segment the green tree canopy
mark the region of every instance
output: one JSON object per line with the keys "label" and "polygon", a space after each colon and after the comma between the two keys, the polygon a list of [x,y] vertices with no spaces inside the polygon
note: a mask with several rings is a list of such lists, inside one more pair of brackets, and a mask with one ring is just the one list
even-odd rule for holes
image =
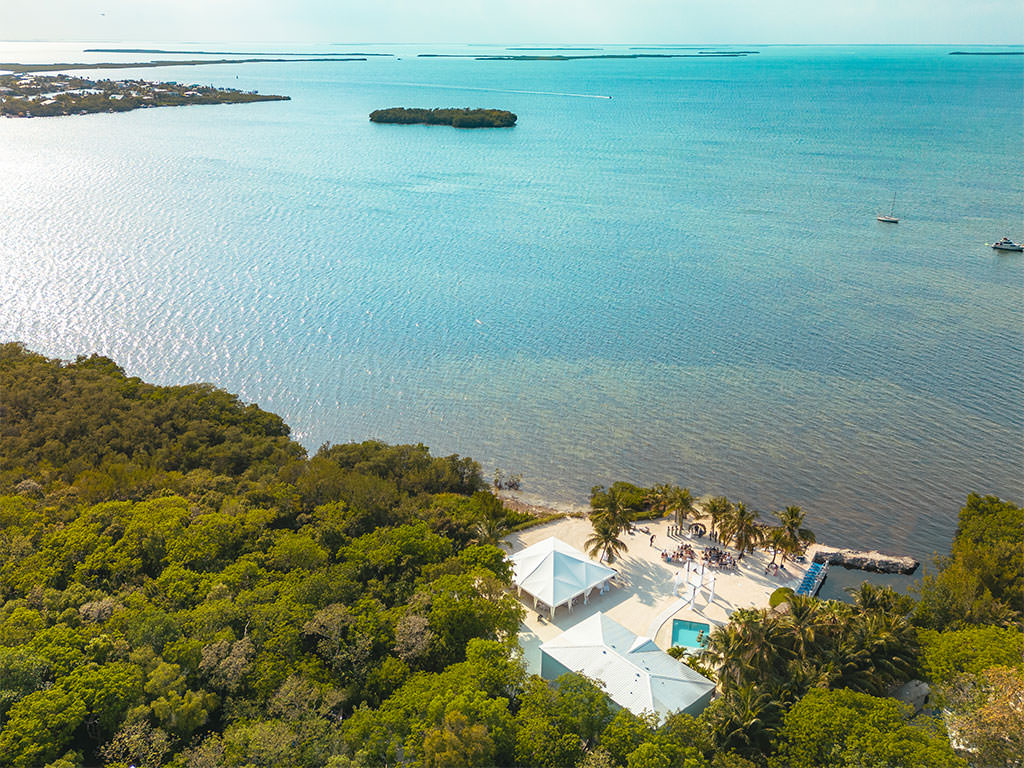
{"label": "green tree canopy", "polygon": [[955,755],[939,721],[912,720],[910,708],[896,701],[845,690],[829,691],[817,689],[809,692],[786,714],[780,735],[778,755],[772,762],[780,768],[889,768],[894,765],[910,768],[966,768],[967,762]]}

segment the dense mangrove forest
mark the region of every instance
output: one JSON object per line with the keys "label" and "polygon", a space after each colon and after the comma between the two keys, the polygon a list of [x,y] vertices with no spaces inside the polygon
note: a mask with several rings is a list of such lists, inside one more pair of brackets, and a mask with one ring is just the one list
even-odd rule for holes
{"label": "dense mangrove forest", "polygon": [[[544,766],[571,768],[751,768],[1016,766],[1024,749],[1024,511],[994,496],[969,496],[962,510],[951,551],[929,568],[911,597],[866,584],[846,604],[785,595],[765,609],[737,611],[688,662],[716,680],[716,700],[698,717],[678,713],[662,721],[615,708],[595,682],[571,673],[551,682],[527,674],[516,639],[523,608],[510,590],[510,565],[500,540],[512,529],[533,523],[528,513],[508,510],[490,490],[476,461],[459,455],[433,456],[424,445],[326,444],[310,455],[279,417],[211,385],[155,386],[131,376],[107,357],[52,360],[11,342],[0,346],[0,764],[3,768],[306,766]],[[678,514],[679,493],[618,484],[594,492],[604,516],[643,502],[649,514]],[[921,712],[891,696],[897,686],[914,678],[930,684],[932,696]]]}

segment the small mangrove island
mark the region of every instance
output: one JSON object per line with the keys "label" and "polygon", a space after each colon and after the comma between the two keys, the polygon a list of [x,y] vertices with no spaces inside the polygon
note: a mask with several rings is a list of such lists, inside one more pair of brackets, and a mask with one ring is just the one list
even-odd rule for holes
{"label": "small mangrove island", "polygon": [[288,96],[260,94],[254,91],[244,91],[199,85],[185,85],[174,82],[155,83],[139,80],[93,80],[65,75],[47,76],[22,74],[0,76],[0,115],[8,117],[33,117],[127,111],[142,108],[204,104],[242,103],[289,100]]}
{"label": "small mangrove island", "polygon": [[517,120],[517,115],[506,110],[457,108],[439,108],[429,109],[397,107],[372,111],[369,118],[372,123],[448,125],[458,128],[509,127],[514,126]]}

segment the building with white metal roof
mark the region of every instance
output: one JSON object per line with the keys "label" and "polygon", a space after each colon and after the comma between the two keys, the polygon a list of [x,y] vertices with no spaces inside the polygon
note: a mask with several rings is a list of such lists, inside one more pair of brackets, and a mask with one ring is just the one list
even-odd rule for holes
{"label": "building with white metal roof", "polygon": [[552,680],[568,672],[576,672],[600,682],[612,701],[636,714],[647,711],[656,713],[661,718],[678,711],[698,715],[710,702],[715,686],[713,682],[658,648],[650,638],[639,636],[599,612],[572,627],[554,639],[541,645],[541,674],[546,679]]}

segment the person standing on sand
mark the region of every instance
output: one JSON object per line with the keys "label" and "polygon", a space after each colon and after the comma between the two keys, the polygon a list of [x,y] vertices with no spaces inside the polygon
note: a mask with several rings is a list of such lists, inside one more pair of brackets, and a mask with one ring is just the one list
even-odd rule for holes
{"label": "person standing on sand", "polygon": [[650,537],[650,546],[652,546],[653,548],[655,541],[655,534],[652,534]]}

